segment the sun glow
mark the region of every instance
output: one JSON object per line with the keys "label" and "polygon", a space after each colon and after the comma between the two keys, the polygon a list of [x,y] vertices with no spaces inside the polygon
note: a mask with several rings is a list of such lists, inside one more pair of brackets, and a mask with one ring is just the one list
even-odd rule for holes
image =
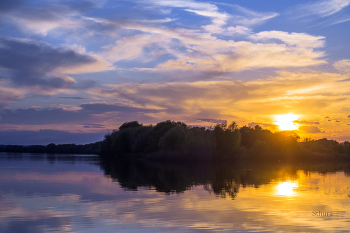
{"label": "sun glow", "polygon": [[279,195],[290,196],[295,195],[295,190],[298,186],[299,185],[295,182],[287,181],[289,182],[283,182],[278,184],[276,188],[277,188],[277,195]]}
{"label": "sun glow", "polygon": [[284,115],[277,115],[275,116],[276,122],[275,122],[279,127],[280,130],[297,130],[299,126],[299,124],[292,122],[298,119],[298,116],[293,114],[286,114]]}

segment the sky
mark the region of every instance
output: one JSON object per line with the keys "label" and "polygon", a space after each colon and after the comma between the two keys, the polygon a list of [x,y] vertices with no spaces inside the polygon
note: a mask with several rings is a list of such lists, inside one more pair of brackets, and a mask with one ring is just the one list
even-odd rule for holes
{"label": "sky", "polygon": [[153,124],[166,120],[182,121],[189,125],[211,126],[224,121],[237,123],[239,127],[259,125],[274,132],[278,130],[293,129],[302,138],[326,138],[341,141],[350,140],[350,48],[348,44],[350,33],[350,0],[268,0],[206,1],[184,0],[108,0],[83,1],[64,0],[1,0],[0,5],[0,144],[47,144],[49,140],[54,143],[88,143],[102,140],[105,133],[117,128],[126,121],[138,121],[144,124]]}

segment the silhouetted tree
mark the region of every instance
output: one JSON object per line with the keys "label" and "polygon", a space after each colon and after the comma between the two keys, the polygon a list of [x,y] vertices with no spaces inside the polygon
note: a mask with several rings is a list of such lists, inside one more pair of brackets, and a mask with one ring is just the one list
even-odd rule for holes
{"label": "silhouetted tree", "polygon": [[119,128],[119,130],[122,130],[128,128],[142,127],[143,125],[141,124],[137,121],[129,121],[131,122],[126,122],[122,124]]}

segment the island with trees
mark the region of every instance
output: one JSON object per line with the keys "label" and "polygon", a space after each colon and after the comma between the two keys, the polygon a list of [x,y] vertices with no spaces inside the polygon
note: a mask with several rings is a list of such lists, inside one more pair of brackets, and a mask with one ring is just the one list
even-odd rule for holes
{"label": "island with trees", "polygon": [[232,122],[231,124],[221,123],[209,128],[201,127],[189,127],[185,123],[168,120],[154,125],[144,125],[136,121],[126,122],[119,127],[119,129],[105,135],[104,139],[100,144],[100,149],[99,154],[105,158],[132,158],[156,160],[249,160],[254,159],[270,161],[283,161],[287,160],[304,161],[338,160],[350,160],[350,143],[347,141],[340,143],[334,140],[322,139],[315,140],[308,138],[301,141],[299,136],[293,131],[278,131],[274,133],[266,129],[262,129],[258,124],[254,127],[249,127],[245,126],[238,128],[236,123]]}
{"label": "island with trees", "polygon": [[308,138],[301,140],[299,136],[293,131],[282,131],[272,132],[266,129],[263,129],[258,125],[251,127],[244,126],[239,129],[234,121],[230,124],[224,123],[219,123],[212,127],[194,127],[188,126],[183,122],[167,120],[153,125],[144,125],[136,121],[125,122],[118,129],[106,134],[102,141],[83,145],[69,144],[56,145],[52,143],[46,146],[40,145],[23,146],[17,145],[0,145],[0,152],[29,153],[50,153],[73,154],[97,154],[104,159],[131,159],[154,160],[202,161],[215,160],[250,160],[279,161],[316,161],[339,160],[350,160],[350,142],[346,141],[340,143],[334,140],[329,140],[325,138],[316,140]]}

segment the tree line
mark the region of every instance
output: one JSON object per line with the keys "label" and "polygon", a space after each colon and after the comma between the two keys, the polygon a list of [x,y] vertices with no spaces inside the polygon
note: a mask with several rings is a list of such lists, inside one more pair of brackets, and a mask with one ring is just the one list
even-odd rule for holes
{"label": "tree line", "polygon": [[28,146],[18,145],[0,145],[0,152],[23,153],[41,153],[64,154],[98,154],[100,150],[100,142],[94,142],[96,143],[84,144],[86,145],[66,144],[61,144],[57,145],[53,143],[51,143],[45,146],[46,145],[32,145]]}
{"label": "tree line", "polygon": [[167,120],[153,125],[144,125],[136,121],[125,122],[118,129],[106,134],[102,141],[83,145],[69,144],[57,144],[23,146],[19,145],[0,145],[0,152],[31,153],[83,154],[98,154],[103,158],[111,159],[128,158],[138,158],[164,160],[224,160],[245,159],[276,160],[290,160],[303,161],[308,160],[312,161],[341,159],[350,160],[350,142],[347,141],[340,143],[334,140],[329,140],[325,138],[316,140],[309,138],[300,141],[300,137],[293,131],[282,131],[272,132],[257,125],[253,127],[244,126],[239,129],[235,121],[230,124],[224,123],[220,123],[210,128],[200,127],[189,127],[184,122]]}
{"label": "tree line", "polygon": [[253,159],[290,160],[309,160],[342,159],[350,159],[350,142],[346,142],[340,143],[334,140],[323,139],[313,140],[309,138],[300,142],[300,137],[293,131],[279,131],[274,133],[267,129],[263,129],[258,125],[252,127],[244,126],[239,129],[234,121],[229,125],[226,123],[221,123],[209,128],[201,127],[189,127],[183,122],[167,120],[153,125],[144,125],[136,121],[126,122],[119,127],[119,129],[105,135],[104,139],[100,144],[100,149],[99,153],[102,157],[109,158],[137,158],[173,160],[216,160],[239,159]]}

